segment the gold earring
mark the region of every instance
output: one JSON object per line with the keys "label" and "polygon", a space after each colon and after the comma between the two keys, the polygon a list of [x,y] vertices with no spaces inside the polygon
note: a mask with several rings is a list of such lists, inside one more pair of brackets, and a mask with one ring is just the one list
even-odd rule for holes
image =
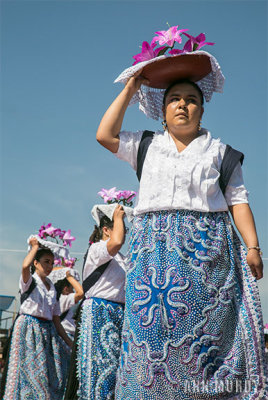
{"label": "gold earring", "polygon": [[201,129],[201,119],[198,124],[198,131],[202,130]]}
{"label": "gold earring", "polygon": [[167,124],[165,118],[162,122],[162,126],[165,131],[167,128]]}

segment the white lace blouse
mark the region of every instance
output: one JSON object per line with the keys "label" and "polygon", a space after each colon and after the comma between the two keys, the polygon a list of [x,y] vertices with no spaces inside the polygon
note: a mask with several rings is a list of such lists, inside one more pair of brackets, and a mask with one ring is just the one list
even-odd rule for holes
{"label": "white lace blouse", "polygon": [[98,267],[109,261],[110,262],[107,268],[96,283],[84,294],[86,298],[94,297],[101,298],[120,303],[125,303],[125,292],[124,288],[125,284],[125,265],[124,258],[119,252],[113,257],[108,253],[107,246],[107,241],[100,240],[99,242],[92,244],[89,250],[83,272],[83,281]]}
{"label": "white lace blouse", "polygon": [[33,276],[37,283],[36,287],[33,290],[28,297],[23,303],[20,307],[19,314],[27,314],[49,320],[52,320],[54,315],[61,315],[59,304],[56,298],[56,290],[52,282],[47,277],[46,279],[50,286],[49,291],[36,272],[32,276],[31,274],[27,283],[23,282],[22,275],[20,278],[19,286],[21,295],[22,294],[29,289]]}
{"label": "white lace blouse", "polygon": [[59,301],[61,314],[67,311],[68,309],[68,312],[62,322],[62,325],[67,333],[74,335],[75,331],[75,322],[73,318],[73,307],[75,304],[75,293],[71,293],[68,295],[61,295]]}
{"label": "white lace blouse", "polygon": [[[234,169],[224,196],[219,185],[220,168],[226,146],[218,139],[214,139],[207,130],[202,129],[199,136],[188,145],[182,152],[178,152],[174,141],[167,131],[163,132],[156,132],[147,152],[143,167],[139,191],[134,210],[134,215],[151,211],[181,209],[193,210],[202,212],[227,211],[229,206],[241,203],[248,203],[248,193],[244,185],[240,162]],[[120,143],[116,156],[120,159],[128,162],[135,171],[137,167],[137,154],[143,131],[131,132],[121,131],[120,136]]]}

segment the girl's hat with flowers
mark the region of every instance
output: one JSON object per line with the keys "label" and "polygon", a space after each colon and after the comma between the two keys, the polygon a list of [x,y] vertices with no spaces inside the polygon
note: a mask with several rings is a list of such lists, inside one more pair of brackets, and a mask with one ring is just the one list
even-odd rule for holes
{"label": "girl's hat with flowers", "polygon": [[47,224],[48,225],[43,224],[40,228],[38,234],[31,235],[27,240],[28,245],[28,252],[31,247],[29,243],[31,238],[36,238],[38,241],[41,248],[48,248],[53,252],[54,256],[54,265],[61,267],[67,267],[72,268],[74,265],[77,259],[70,257],[69,250],[66,246],[71,247],[72,243],[75,239],[71,234],[71,230],[62,230],[58,228],[53,227],[51,223]]}
{"label": "girl's hat with flowers", "polygon": [[[178,26],[172,26],[168,30],[155,32],[157,36],[153,38],[150,44],[145,41],[142,44],[142,52],[132,57],[136,60],[132,66],[123,71],[115,81],[126,84],[129,79],[142,69],[141,75],[149,81],[148,85],[143,85],[132,98],[129,105],[139,102],[139,107],[147,116],[157,120],[163,116],[162,112],[163,98],[164,92],[167,87],[174,82],[181,79],[188,79],[194,82],[200,87],[206,101],[210,101],[213,92],[223,92],[224,77],[217,60],[209,53],[199,49],[206,45],[214,45],[214,43],[206,42],[205,33],[200,33],[197,37],[192,36],[187,33],[188,29],[178,29]],[[182,35],[186,36],[187,40],[182,49],[175,49],[173,45],[182,43]],[[157,42],[161,46],[157,47]]]}
{"label": "girl's hat with flowers", "polygon": [[111,220],[113,219],[113,215],[114,211],[118,204],[122,205],[129,223],[133,220],[133,208],[130,207],[133,205],[133,200],[136,195],[136,191],[118,190],[114,187],[110,189],[103,189],[98,193],[103,199],[105,204],[97,204],[92,208],[91,213],[93,218],[96,222],[98,227],[100,224],[100,219],[105,215]]}

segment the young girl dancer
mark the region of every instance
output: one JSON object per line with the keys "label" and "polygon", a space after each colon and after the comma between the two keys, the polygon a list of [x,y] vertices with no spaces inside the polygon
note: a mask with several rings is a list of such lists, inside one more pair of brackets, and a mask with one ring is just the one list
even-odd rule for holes
{"label": "young girl dancer", "polygon": [[[118,367],[121,341],[121,332],[123,321],[125,294],[124,288],[125,280],[124,258],[119,252],[124,242],[125,237],[124,214],[123,207],[118,205],[113,213],[113,221],[104,215],[100,218],[100,222],[90,237],[91,244],[87,253],[83,270],[83,286],[85,293],[85,299],[82,305],[81,315],[77,340],[77,364],[76,369],[78,376],[79,383],[78,398],[85,400],[104,400],[113,399],[116,379],[116,372]],[[72,392],[73,382],[68,382],[65,400],[78,397]],[[100,273],[97,281],[87,290],[85,284],[87,280],[92,278],[94,273]]]}
{"label": "young girl dancer", "polygon": [[[249,207],[239,159],[232,165],[233,158],[229,159],[227,168],[221,169],[229,148],[218,139],[214,139],[206,129],[200,127],[203,110],[203,92],[211,97],[212,91],[221,87],[221,77],[220,68],[213,56],[203,51],[198,51],[180,56],[156,58],[130,68],[122,73],[125,80],[129,79],[125,87],[104,115],[97,132],[97,140],[119,158],[128,162],[141,175],[139,195],[134,210],[134,219],[129,248],[125,316],[122,335],[124,339],[116,389],[116,400],[147,400],[174,399],[178,400],[225,399],[249,400],[266,398],[265,368],[263,346],[263,325],[256,279],[262,278],[262,260],[252,212]],[[135,98],[140,100],[143,110],[151,116],[163,115],[164,130],[145,137],[142,132],[120,132],[125,112],[130,101]],[[160,87],[167,87],[160,79],[167,78],[172,85],[166,90],[161,104],[156,89],[141,89],[141,84],[150,85],[150,71],[154,73]],[[205,68],[211,65],[199,86],[192,82],[190,74],[198,77],[200,69],[200,61],[205,60]],[[246,253],[232,226],[228,210],[247,247]],[[230,173],[225,189],[220,182]],[[147,153],[139,147],[147,140]],[[141,74],[147,65],[148,74],[146,79]],[[144,163],[140,169],[140,158],[145,152]],[[171,69],[174,81],[168,72],[174,63],[175,68]],[[189,80],[179,80],[181,75],[187,79],[189,73]]]}
{"label": "young girl dancer", "polygon": [[[67,372],[70,356],[70,349],[72,342],[64,330],[60,322],[60,312],[59,305],[56,299],[56,289],[48,277],[53,268],[54,256],[50,249],[40,248],[37,238],[30,238],[31,249],[24,260],[19,284],[22,302],[19,312],[19,316],[15,323],[12,336],[5,390],[3,400],[9,400],[32,399],[61,400],[64,394]],[[35,272],[31,275],[30,268],[33,263]],[[64,343],[61,338],[67,343]]]}
{"label": "young girl dancer", "polygon": [[49,278],[53,283],[55,287],[57,294],[57,300],[59,300],[60,309],[61,313],[60,317],[61,323],[66,332],[71,338],[73,341],[76,326],[75,322],[73,318],[74,314],[73,307],[82,299],[84,294],[82,286],[79,282],[80,278],[77,270],[71,269],[68,267],[54,267],[53,270],[49,276]]}

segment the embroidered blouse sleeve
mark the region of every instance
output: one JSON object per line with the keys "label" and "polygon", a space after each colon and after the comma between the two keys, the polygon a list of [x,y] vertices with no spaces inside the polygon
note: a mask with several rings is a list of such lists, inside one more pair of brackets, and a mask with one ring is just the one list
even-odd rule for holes
{"label": "embroidered blouse sleeve", "polygon": [[137,157],[139,145],[143,132],[144,131],[130,132],[126,131],[122,131],[119,135],[120,140],[118,152],[115,155],[120,159],[124,161],[127,161],[132,167],[135,171],[137,168]]}
{"label": "embroidered blouse sleeve", "polygon": [[101,241],[91,245],[90,249],[89,249],[83,273],[83,281],[90,273],[94,271],[93,270],[109,261],[113,258],[108,252],[107,247],[107,241]]}
{"label": "embroidered blouse sleeve", "polygon": [[242,170],[240,162],[239,162],[235,168],[232,174],[228,184],[226,188],[225,194],[225,198],[228,205],[229,206],[237,204],[248,203],[248,193],[244,185]]}
{"label": "embroidered blouse sleeve", "polygon": [[28,281],[29,282],[24,283],[22,276],[21,274],[19,284],[20,293],[22,294],[28,290],[31,284],[32,280],[32,275],[30,275],[30,277]]}

